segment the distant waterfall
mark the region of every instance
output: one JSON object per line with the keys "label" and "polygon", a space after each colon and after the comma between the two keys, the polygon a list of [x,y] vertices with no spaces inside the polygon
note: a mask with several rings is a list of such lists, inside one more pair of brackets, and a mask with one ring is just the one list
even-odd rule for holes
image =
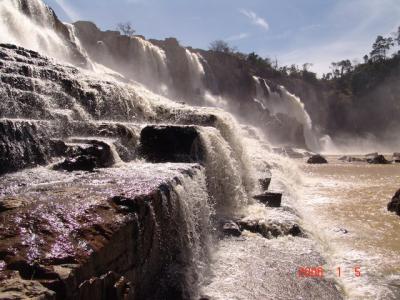
{"label": "distant waterfall", "polygon": [[137,43],[136,55],[134,58],[136,62],[137,70],[132,70],[137,80],[142,83],[149,85],[152,89],[165,95],[169,94],[168,93],[168,89],[170,85],[170,76],[167,65],[167,61],[165,52],[160,48],[156,46],[144,39],[135,35],[134,37],[130,37]]}
{"label": "distant waterfall", "polygon": [[203,80],[205,73],[205,71],[203,65],[201,61],[203,59],[199,54],[192,52],[187,49],[185,49],[185,54],[188,62],[188,66],[190,75],[191,84],[194,91],[202,92],[204,88]]}
{"label": "distant waterfall", "polygon": [[303,103],[300,98],[291,93],[283,86],[277,86],[277,91],[272,91],[264,79],[259,77],[253,76],[256,86],[256,96],[254,99],[255,102],[259,103],[263,110],[267,109],[271,114],[275,115],[279,113],[284,114],[296,120],[303,125],[303,131],[306,144],[312,151],[321,151],[324,145],[323,141],[330,138],[326,136],[320,141],[313,129],[311,118],[305,108]]}

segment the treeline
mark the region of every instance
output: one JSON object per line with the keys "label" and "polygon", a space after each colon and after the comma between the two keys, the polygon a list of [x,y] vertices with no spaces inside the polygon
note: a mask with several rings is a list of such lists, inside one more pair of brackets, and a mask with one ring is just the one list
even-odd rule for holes
{"label": "treeline", "polygon": [[276,60],[261,57],[255,53],[245,54],[238,51],[223,41],[216,41],[211,45],[210,50],[228,53],[246,62],[251,71],[255,75],[267,78],[276,83],[285,85],[291,92],[301,97],[316,126],[320,127],[324,131],[332,135],[339,134],[353,134],[358,135],[369,134],[380,135],[382,131],[400,127],[400,121],[397,117],[400,113],[400,26],[397,31],[386,37],[379,35],[371,46],[371,50],[360,61],[345,59],[331,64],[329,72],[318,78],[316,73],[310,71],[311,64],[307,63],[302,65],[279,66]]}

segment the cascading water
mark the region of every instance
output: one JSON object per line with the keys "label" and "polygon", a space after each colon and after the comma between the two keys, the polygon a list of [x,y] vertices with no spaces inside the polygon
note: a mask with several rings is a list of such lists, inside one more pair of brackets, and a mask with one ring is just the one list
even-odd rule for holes
{"label": "cascading water", "polygon": [[49,8],[40,0],[4,0],[0,2],[0,42],[13,44],[37,51],[64,61],[71,62],[76,62],[74,59],[74,54],[71,47],[73,47],[73,41],[65,41],[65,37],[56,31],[56,20],[53,11]]}
{"label": "cascading water", "polygon": [[303,125],[303,131],[305,140],[307,145],[311,150],[319,152],[324,149],[324,145],[331,143],[329,136],[325,136],[321,139],[319,139],[313,129],[311,118],[305,108],[303,103],[300,98],[287,91],[285,87],[281,86],[277,86],[278,91],[272,91],[264,79],[256,76],[252,76],[256,85],[256,96],[254,99],[255,102],[259,103],[264,110],[267,109],[274,115],[281,113],[293,118]]}
{"label": "cascading water", "polygon": [[170,85],[170,77],[167,65],[166,56],[165,52],[160,48],[156,46],[142,38],[137,36],[130,37],[136,42],[138,46],[138,50],[135,58],[137,67],[140,69],[131,71],[135,74],[135,79],[142,83],[149,85],[154,90],[164,95],[168,95],[168,89]]}
{"label": "cascading water", "polygon": [[185,49],[185,54],[188,62],[188,66],[190,75],[190,79],[193,91],[198,94],[203,92],[204,88],[203,79],[205,75],[205,71],[202,62],[203,58],[198,54],[190,51],[191,50]]}
{"label": "cascading water", "polygon": [[209,262],[211,247],[211,232],[212,228],[211,219],[214,212],[209,200],[205,171],[203,169],[196,172],[191,179],[183,178],[180,185],[173,187],[173,197],[176,202],[177,210],[175,213],[181,214],[181,222],[179,225],[179,229],[182,235],[181,240],[181,250],[187,251],[182,255],[189,263],[182,270],[186,282],[176,283],[174,284],[182,284],[184,288],[190,296],[190,299],[195,299],[199,297],[199,292],[198,287],[204,283],[209,267]]}
{"label": "cascading water", "polygon": [[224,138],[221,135],[217,129],[209,127],[207,128],[200,128],[202,142],[205,146],[207,181],[210,194],[218,212],[222,214],[226,213],[228,214],[236,210],[247,203],[247,196],[243,185],[239,162],[233,158],[234,154],[231,148]]}
{"label": "cascading water", "polygon": [[[215,215],[230,218],[243,212],[242,208],[251,202],[251,195],[256,190],[255,177],[264,172],[270,167],[266,161],[272,159],[268,151],[259,149],[246,139],[233,117],[219,109],[209,108],[196,108],[178,104],[134,82],[123,83],[93,71],[83,71],[73,67],[61,65],[22,49],[15,49],[11,46],[0,46],[0,58],[13,58],[1,60],[0,97],[5,100],[0,103],[0,117],[8,119],[0,121],[7,124],[6,138],[11,137],[6,143],[18,145],[16,154],[9,152],[23,162],[11,166],[5,172],[19,170],[23,167],[49,163],[54,156],[50,150],[53,143],[66,142],[70,139],[84,143],[88,138],[103,141],[110,147],[114,161],[119,163],[118,168],[110,168],[88,175],[96,186],[93,190],[108,193],[107,189],[123,182],[124,176],[147,177],[138,187],[146,189],[151,182],[158,182],[161,173],[173,176],[176,184],[172,186],[160,186],[162,197],[152,207],[146,206],[145,214],[153,223],[144,225],[143,231],[154,226],[154,238],[134,246],[140,249],[150,247],[147,254],[157,262],[159,257],[165,260],[163,278],[159,279],[167,288],[175,287],[191,299],[199,298],[199,285],[206,285],[205,279],[210,263],[210,258],[213,220]],[[197,125],[205,156],[205,169],[198,167],[198,171],[182,177],[176,177],[176,164],[143,164],[136,154],[138,136],[142,125],[152,123]],[[0,13],[2,14],[1,41],[15,43],[64,60],[64,53],[59,49],[63,43],[51,24],[51,13],[46,22],[36,23],[22,13],[21,1],[6,1],[0,2]],[[134,44],[131,49],[138,69],[132,70],[135,79],[148,85],[153,90],[166,94],[170,79],[164,50],[139,37],[128,37]],[[312,123],[300,100],[281,87],[280,91],[283,96],[276,94],[272,100],[276,106],[272,113],[283,112],[295,118],[312,134]],[[192,89],[197,90],[214,106],[220,106],[225,100],[211,96],[203,87],[204,69],[202,59],[198,54],[185,50],[191,77]],[[268,242],[257,237],[254,250],[260,255],[260,265],[264,260]],[[56,173],[60,182],[79,181],[83,175],[79,173]],[[73,26],[67,25],[69,37],[83,56],[86,52],[77,38]],[[52,177],[53,171],[40,169],[31,171],[28,176],[42,176],[42,183]],[[298,244],[290,240],[271,241],[277,257],[279,247]],[[256,98],[270,110],[269,98],[260,93]],[[225,254],[233,253],[238,261],[241,253],[232,251],[227,246]],[[18,22],[31,26],[29,30],[20,28]],[[252,276],[245,276],[243,282],[251,284]],[[300,246],[309,251],[308,242],[302,242]],[[135,160],[130,164],[121,163],[120,158],[126,161]],[[102,203],[101,210],[112,211]],[[41,1],[35,0],[32,5],[42,5]],[[282,178],[291,175],[282,171]],[[275,164],[285,168],[285,162]],[[251,259],[253,253],[247,253],[246,257]],[[136,218],[137,211],[128,217]],[[23,122],[17,118],[32,119]],[[289,184],[294,191],[297,185]],[[163,227],[161,220],[170,226]],[[44,38],[46,47],[40,44]],[[54,133],[46,130],[54,127]],[[148,201],[139,201],[148,206]],[[234,240],[230,245],[237,247]],[[50,188],[53,182],[46,182]],[[290,252],[285,259],[290,260]],[[37,10],[46,14],[46,10]],[[11,180],[4,185],[11,185]],[[165,248],[158,248],[162,243]],[[103,230],[108,240],[107,232]]]}

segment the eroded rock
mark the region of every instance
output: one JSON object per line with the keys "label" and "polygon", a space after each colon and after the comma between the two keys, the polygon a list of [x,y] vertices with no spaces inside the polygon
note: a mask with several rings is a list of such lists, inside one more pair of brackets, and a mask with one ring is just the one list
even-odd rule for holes
{"label": "eroded rock", "polygon": [[228,236],[236,236],[236,237],[241,235],[241,231],[239,227],[235,222],[231,221],[229,221],[224,224],[222,228],[224,234]]}
{"label": "eroded rock", "polygon": [[146,126],[141,133],[141,153],[149,160],[153,162],[194,162],[203,160],[203,153],[198,131],[195,126]]}
{"label": "eroded rock", "polygon": [[377,155],[371,158],[367,158],[367,162],[371,164],[390,164],[390,161],[386,160],[386,158],[382,155]]}
{"label": "eroded rock", "polygon": [[327,164],[328,162],[322,155],[316,154],[318,155],[314,155],[310,157],[307,161],[308,164]]}
{"label": "eroded rock", "polygon": [[92,172],[96,166],[96,157],[87,155],[82,155],[72,158],[68,158],[63,161],[63,162],[56,165],[54,167],[55,170],[65,170],[70,172],[79,170]]}
{"label": "eroded rock", "polygon": [[[28,200],[25,205],[1,212],[2,225],[0,229],[0,288],[7,286],[7,274],[15,271],[22,284],[18,295],[39,295],[43,293],[63,299],[93,299],[87,295],[114,295],[104,299],[122,299],[132,291],[135,296],[126,299],[159,299],[164,296],[170,299],[188,299],[196,287],[195,282],[185,277],[195,278],[196,267],[191,265],[191,251],[207,251],[202,239],[196,244],[189,240],[191,230],[199,230],[198,236],[204,236],[205,225],[196,223],[193,228],[187,229],[182,204],[178,192],[183,181],[188,183],[196,179],[196,185],[185,191],[189,201],[205,201],[198,204],[201,210],[207,208],[207,195],[200,199],[195,188],[206,190],[204,173],[199,165],[189,164],[174,164],[168,168],[155,164],[128,164],[116,169],[101,169],[97,172],[76,175],[44,169],[39,173],[27,172],[31,181],[26,186],[18,186],[18,182],[27,178],[23,172],[0,178],[0,186],[7,186],[17,199]],[[40,290],[35,294],[31,291],[32,287],[26,285],[27,280]],[[0,201],[4,200],[4,196],[0,196]],[[9,183],[16,182],[14,187]]]}
{"label": "eroded rock", "polygon": [[239,221],[238,220],[238,224],[241,230],[246,230],[251,232],[260,234],[264,237],[269,239],[287,235],[297,236],[301,237],[305,236],[304,232],[298,224],[290,221],[267,220],[259,219],[248,219],[246,218]]}
{"label": "eroded rock", "polygon": [[388,203],[387,208],[389,211],[394,212],[400,216],[400,189],[399,189],[392,198],[390,202]]}
{"label": "eroded rock", "polygon": [[262,194],[254,196],[253,198],[259,201],[267,206],[272,207],[281,207],[282,193],[278,192],[274,192],[268,191],[270,192],[265,192]]}

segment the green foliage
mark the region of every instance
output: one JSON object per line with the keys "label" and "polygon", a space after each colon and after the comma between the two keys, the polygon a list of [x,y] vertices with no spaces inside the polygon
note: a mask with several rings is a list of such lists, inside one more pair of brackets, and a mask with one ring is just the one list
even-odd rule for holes
{"label": "green foliage", "polygon": [[263,58],[258,55],[254,52],[251,52],[253,53],[248,54],[246,59],[248,63],[255,68],[272,68],[271,60],[268,58]]}
{"label": "green foliage", "polygon": [[376,40],[372,46],[372,50],[370,53],[371,59],[374,61],[381,60],[386,58],[386,53],[390,48],[390,47],[394,46],[393,38],[390,37],[386,38],[382,37],[384,36],[379,35],[376,39]]}

